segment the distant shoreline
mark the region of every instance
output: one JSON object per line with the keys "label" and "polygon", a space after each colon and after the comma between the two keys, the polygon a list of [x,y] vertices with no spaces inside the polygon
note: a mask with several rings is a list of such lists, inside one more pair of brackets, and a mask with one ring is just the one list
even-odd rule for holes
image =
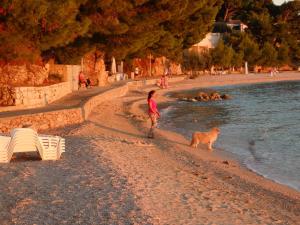
{"label": "distant shoreline", "polygon": [[[180,83],[176,83],[176,84],[172,86],[172,91],[181,90],[185,90],[191,88],[209,88],[219,86],[243,85],[263,83],[281,82],[288,81],[300,81],[300,72],[292,71],[294,72],[282,72],[275,75],[271,77],[270,74],[263,73],[257,74],[252,73],[247,75],[243,74],[239,74],[217,75],[204,75],[197,78],[188,80],[181,85]],[[161,92],[166,92],[165,90]]]}

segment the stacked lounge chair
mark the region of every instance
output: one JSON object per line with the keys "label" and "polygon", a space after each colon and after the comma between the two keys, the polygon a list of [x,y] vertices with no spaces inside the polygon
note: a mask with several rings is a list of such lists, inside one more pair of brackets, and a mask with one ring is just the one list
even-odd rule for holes
{"label": "stacked lounge chair", "polygon": [[11,131],[10,137],[6,136],[0,136],[0,163],[5,163],[10,162],[12,157],[13,153],[28,152],[38,152],[42,159],[43,160],[56,160],[60,159],[62,153],[65,152],[65,139],[58,136],[38,135],[36,131],[28,128],[16,128]]}

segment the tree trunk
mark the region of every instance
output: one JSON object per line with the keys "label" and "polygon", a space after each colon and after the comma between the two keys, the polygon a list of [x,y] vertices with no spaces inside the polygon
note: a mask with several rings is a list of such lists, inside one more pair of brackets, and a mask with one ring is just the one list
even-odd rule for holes
{"label": "tree trunk", "polygon": [[225,15],[224,14],[224,19],[222,20],[227,21],[228,16],[229,12],[229,8],[226,8]]}

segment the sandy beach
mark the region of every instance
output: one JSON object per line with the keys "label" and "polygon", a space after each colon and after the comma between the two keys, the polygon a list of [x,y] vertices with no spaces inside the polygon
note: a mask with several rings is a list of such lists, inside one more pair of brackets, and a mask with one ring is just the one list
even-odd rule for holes
{"label": "sandy beach", "polygon": [[[0,164],[0,224],[196,224],[300,224],[300,193],[288,187],[264,178],[248,170],[232,159],[215,152],[210,153],[205,149],[193,149],[188,146],[189,140],[178,134],[164,130],[158,130],[156,138],[152,140],[146,138],[149,122],[146,112],[146,92],[157,87],[149,86],[141,90],[133,90],[125,96],[102,104],[95,109],[87,121],[82,124],[62,129],[52,130],[46,133],[61,135],[66,138],[67,149],[61,160],[54,162],[42,162],[34,155],[19,155],[9,164]],[[173,100],[165,95],[170,91],[225,85],[245,84],[289,80],[300,80],[300,73],[283,73],[271,78],[268,74],[248,75],[205,76],[197,79],[171,84],[169,90],[158,90],[159,103]]]}

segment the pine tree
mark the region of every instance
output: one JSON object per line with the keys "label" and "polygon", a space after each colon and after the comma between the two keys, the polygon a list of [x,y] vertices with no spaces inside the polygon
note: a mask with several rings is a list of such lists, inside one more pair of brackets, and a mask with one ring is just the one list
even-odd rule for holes
{"label": "pine tree", "polygon": [[216,48],[212,50],[211,54],[212,56],[212,61],[215,66],[218,66],[224,68],[228,68],[232,66],[232,61],[234,54],[234,50],[230,47],[224,44],[223,40],[221,40],[218,44]]}
{"label": "pine tree", "polygon": [[62,61],[72,55],[78,59],[80,56],[75,53],[85,49],[89,51],[93,49],[97,49],[106,53],[107,57],[113,56],[119,59],[133,58],[138,56],[142,57],[150,53],[156,56],[166,56],[180,61],[183,50],[200,41],[211,28],[220,5],[219,0],[196,0],[180,0],[176,1],[170,0],[159,1],[153,0],[134,1],[128,0],[107,0],[103,1],[89,0],[80,7],[80,18],[88,18],[91,22],[88,32],[84,35],[78,38],[72,43],[61,48],[52,49],[58,58]]}
{"label": "pine tree", "polygon": [[260,65],[269,66],[276,66],[278,63],[278,59],[277,61],[278,55],[278,54],[276,50],[272,44],[267,42],[266,42],[263,47],[261,52],[262,52],[261,56],[259,60]]}
{"label": "pine tree", "polygon": [[0,51],[0,59],[5,60],[16,60],[20,59],[24,60],[35,61],[39,59],[42,51],[46,51],[54,47],[63,46],[73,41],[79,36],[85,33],[88,29],[89,21],[84,19],[80,21],[77,17],[80,5],[86,1],[84,0],[68,0],[60,1],[42,0],[38,1],[34,0],[6,0],[0,4],[0,26],[2,31],[0,35],[1,46]]}
{"label": "pine tree", "polygon": [[[232,46],[237,53],[243,53],[244,59],[252,65],[259,63],[260,53],[259,49],[264,49],[264,51],[271,51],[275,50],[274,54],[278,56],[277,63],[281,65],[285,63],[289,64],[292,63],[298,65],[300,64],[300,34],[299,30],[300,18],[300,1],[291,1],[280,6],[275,6],[271,0],[258,1],[254,0],[242,0],[238,3],[236,3],[236,8],[232,5],[232,9],[235,8],[230,15],[232,18],[236,18],[248,25],[247,34],[239,34],[235,32],[229,32],[223,37],[227,46]],[[233,1],[229,0],[225,0],[221,10],[218,16],[224,16],[224,9],[229,6]],[[263,66],[270,64],[265,60],[260,60]]]}

